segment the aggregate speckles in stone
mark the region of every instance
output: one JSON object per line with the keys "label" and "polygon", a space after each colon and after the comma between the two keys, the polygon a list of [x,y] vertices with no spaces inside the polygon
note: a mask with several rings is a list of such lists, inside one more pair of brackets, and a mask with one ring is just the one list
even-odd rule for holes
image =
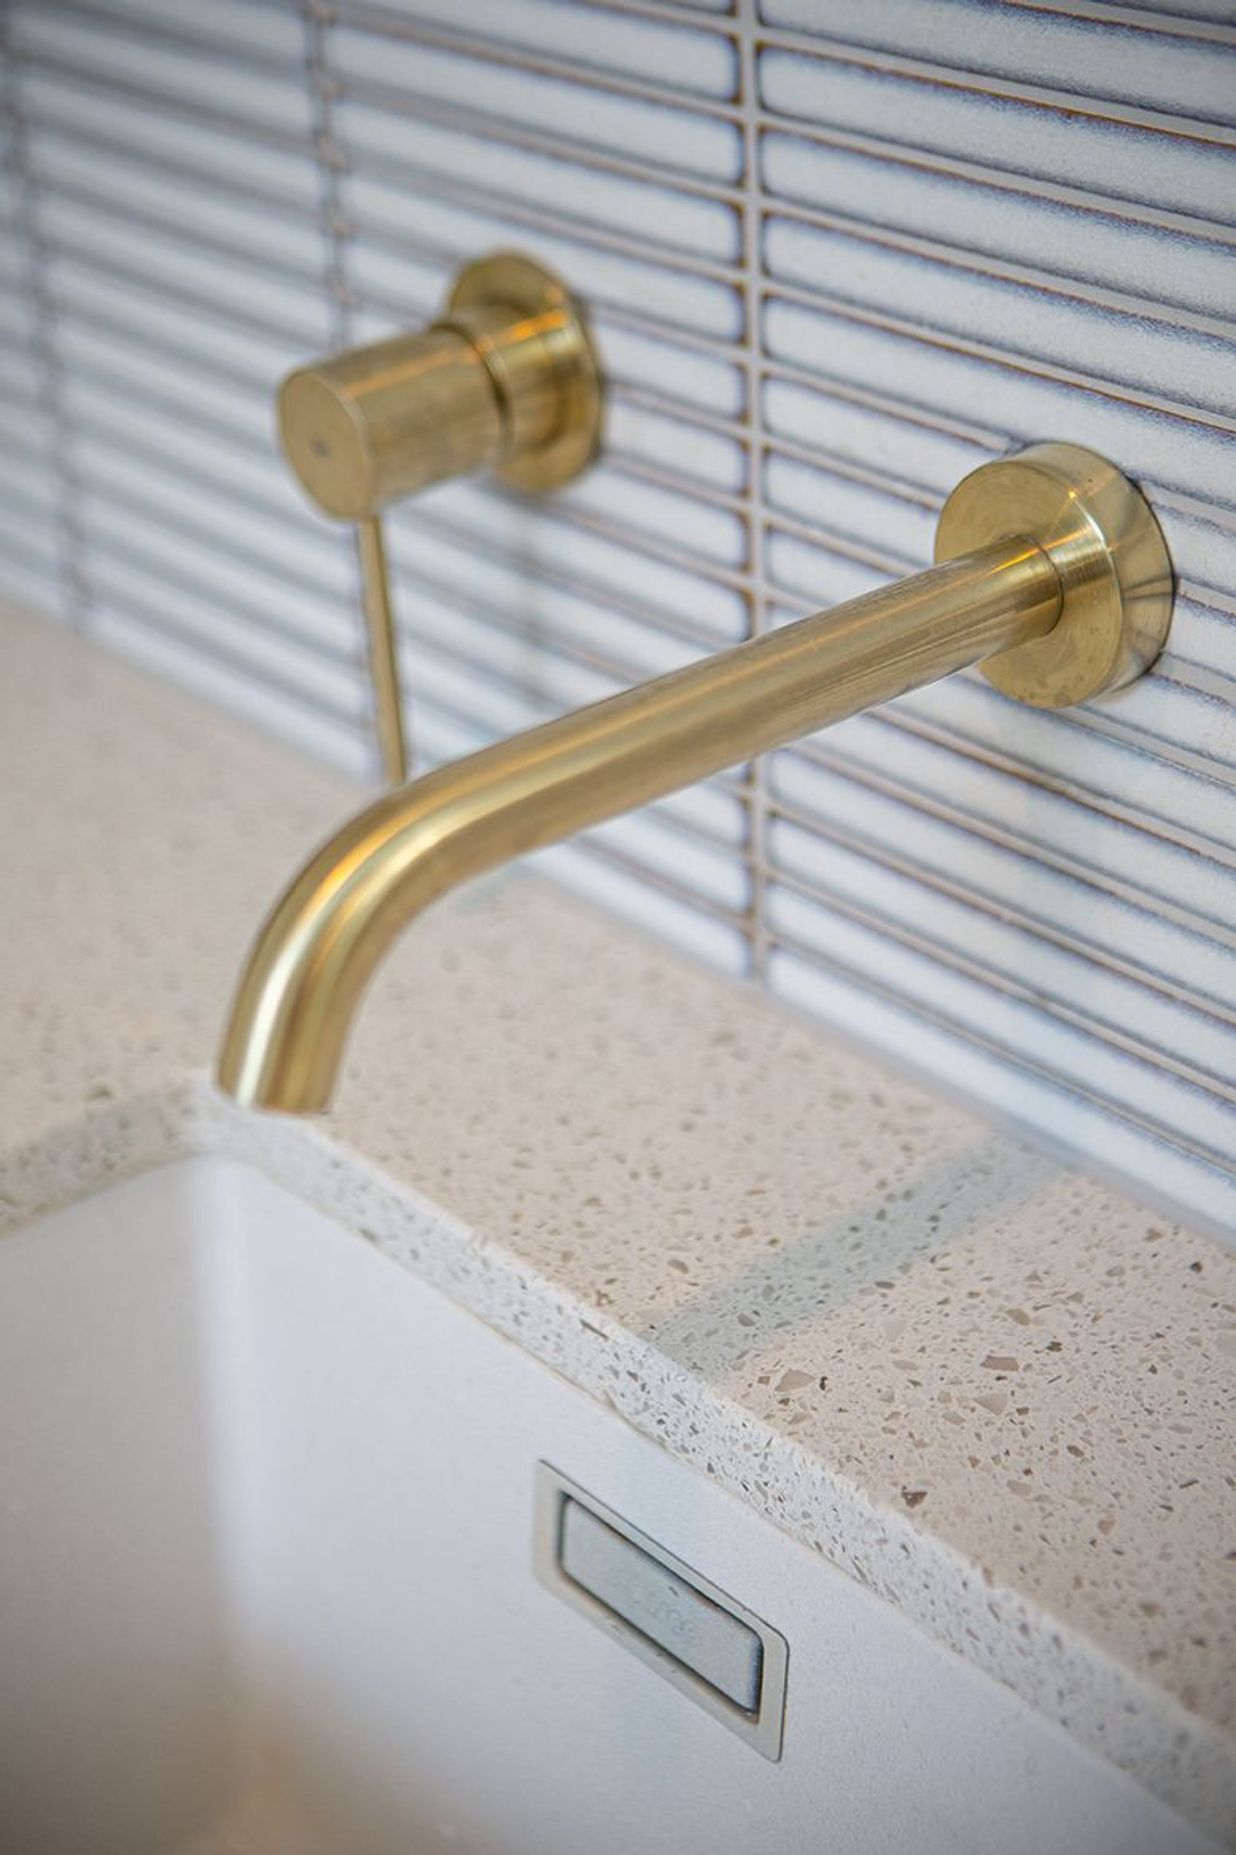
{"label": "aggregate speckles in stone", "polygon": [[319,1123],[244,1115],[213,1095],[206,1075],[243,952],[286,873],[357,801],[347,786],[42,628],[6,620],[0,731],[4,961],[0,969],[0,1224],[16,1225],[105,1181],[189,1150],[223,1150],[250,1161],[357,1230],[897,1606],[1214,1832],[1236,1833],[1236,1258],[836,1045],[749,991],[720,982],[539,883],[519,878],[465,893],[415,924],[381,976],[357,1024],[337,1111]]}

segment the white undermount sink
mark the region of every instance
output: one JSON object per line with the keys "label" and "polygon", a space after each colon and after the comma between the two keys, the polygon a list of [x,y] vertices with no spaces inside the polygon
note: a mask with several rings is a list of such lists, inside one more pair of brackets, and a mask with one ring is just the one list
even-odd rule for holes
{"label": "white undermount sink", "polygon": [[[811,1851],[1015,1855],[1197,1855],[1210,1846],[1143,1792],[797,1544],[354,1237],[239,1165],[202,1158],[111,1189],[0,1243],[0,1848],[8,1855],[406,1855],[443,1850],[478,1855],[777,1855]],[[790,1646],[784,1754],[774,1763],[533,1576],[537,1464],[546,1460],[782,1633]]]}

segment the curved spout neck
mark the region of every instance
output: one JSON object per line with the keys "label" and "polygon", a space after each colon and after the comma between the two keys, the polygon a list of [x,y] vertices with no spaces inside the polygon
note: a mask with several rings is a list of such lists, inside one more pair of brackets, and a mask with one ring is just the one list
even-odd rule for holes
{"label": "curved spout neck", "polygon": [[575,834],[857,712],[980,661],[999,688],[1037,705],[1063,706],[1128,682],[1151,663],[1165,638],[1173,600],[1170,562],[1153,515],[1134,486],[1108,463],[1077,446],[1045,445],[983,467],[961,483],[945,507],[936,544],[944,564],[588,707],[457,762],[382,797],[345,826],[297,875],[262,929],[241,979],[218,1066],[221,1086],[243,1103],[296,1113],[327,1107],[360,998],[396,934],[426,905],[471,877]]}
{"label": "curved spout neck", "polygon": [[1018,539],[952,562],[830,613],[815,616],[479,752],[387,794],[350,821],[297,875],[263,927],[239,984],[219,1063],[220,1085],[241,1103],[302,1113],[327,1107],[359,1000],[393,939],[430,902],[473,876],[556,842],[907,689],[1049,631],[1061,611],[1060,581],[1050,560],[1035,544]]}

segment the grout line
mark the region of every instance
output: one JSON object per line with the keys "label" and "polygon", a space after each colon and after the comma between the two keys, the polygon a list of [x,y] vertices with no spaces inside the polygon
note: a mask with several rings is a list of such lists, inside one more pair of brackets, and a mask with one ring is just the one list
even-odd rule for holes
{"label": "grout line", "polygon": [[[937,1005],[904,992],[887,978],[856,969],[845,959],[780,931],[773,938],[773,954],[782,954],[881,1000],[906,1016],[937,1029],[958,1042],[994,1057],[1006,1071],[1044,1082],[1073,1101],[1081,1101],[1143,1139],[1159,1143],[1215,1169],[1227,1184],[1232,1179],[1230,1155],[1174,1129],[1136,1107],[1117,1101],[1052,1064],[1050,1060],[1032,1056],[983,1029],[967,1025]],[[932,1070],[933,1084],[938,1092],[951,1087],[948,1074]],[[1174,1075],[1170,1069],[1162,1069],[1170,1084],[1203,1093]],[[1148,1064],[1151,1073],[1161,1073],[1158,1064]],[[1092,1167],[1101,1163],[1090,1156]],[[895,964],[887,970],[895,976]]]}
{"label": "grout line", "polygon": [[30,343],[37,375],[37,400],[47,424],[56,485],[55,529],[61,616],[74,632],[86,633],[89,623],[89,594],[84,544],[78,518],[80,491],[72,462],[72,435],[64,403],[63,369],[55,338],[56,322],[53,294],[47,280],[48,250],[41,236],[38,183],[31,162],[18,49],[12,39],[12,11],[6,0],[0,6],[0,83],[3,87],[3,112],[9,121],[9,164],[14,177],[18,214],[18,234],[31,327]]}
{"label": "grout line", "polygon": [[[647,267],[654,265],[690,280],[735,289],[741,284],[739,260],[710,255],[611,223],[571,213],[552,203],[546,206],[470,179],[459,180],[411,160],[365,150],[363,156],[365,178],[389,189],[453,202],[464,214],[500,217],[503,222]],[[402,231],[383,226],[379,219],[356,216],[355,229],[396,247],[409,242]]]}
{"label": "grout line", "polygon": [[[1169,1004],[1236,1031],[1236,989],[1225,997],[1186,986],[1169,970],[1138,963],[1136,955],[1122,953],[1121,942],[1108,947],[1047,914],[1037,913],[1012,884],[970,887],[955,868],[936,868],[885,835],[868,835],[841,817],[824,816],[818,808],[790,799],[775,798],[769,809],[772,819],[811,840],[813,847],[834,846],[892,875],[908,879],[926,890],[1023,936],[1027,943],[1040,943],[1126,983],[1145,989]],[[836,892],[825,877],[803,873],[785,856],[774,861],[773,881],[830,907]],[[839,783],[880,792],[877,782],[844,766],[825,770],[836,773]],[[1127,902],[1081,876],[1073,876],[1074,887],[1088,886],[1109,906]],[[900,809],[912,809],[914,800],[892,791],[889,802]],[[943,956],[947,961],[965,958],[960,941]],[[1236,1095],[1236,1067],[1230,1077],[1221,1078],[1223,1088]],[[872,903],[871,910],[894,922],[895,917]],[[991,831],[984,835],[988,845],[999,841]],[[1213,941],[1213,949],[1231,952],[1220,941]],[[918,815],[930,818],[934,815],[919,805]],[[1152,914],[1144,902],[1131,905]],[[911,933],[907,927],[889,930]]]}
{"label": "grout line", "polygon": [[[741,113],[736,106],[717,95],[698,90],[687,90],[633,73],[610,70],[512,40],[505,41],[476,32],[413,18],[388,6],[365,4],[365,0],[337,0],[334,11],[340,25],[542,76],[591,85],[600,91],[734,123]],[[646,9],[645,15],[659,24],[678,23],[719,38],[733,38],[733,26],[723,18],[717,21],[693,12],[676,17],[664,0],[655,0],[655,12]],[[582,0],[582,4],[595,5],[598,0]]]}
{"label": "grout line", "polygon": [[[814,207],[794,198],[778,196],[773,203],[777,220],[829,236],[919,260],[942,269],[967,273],[983,280],[1094,310],[1108,316],[1161,323],[1172,329],[1183,328],[1228,341],[1236,330],[1232,314],[1216,313],[1167,298],[1136,294],[1131,289],[1057,268],[1020,262],[1012,256],[949,240],[937,229],[919,231],[857,215],[834,205]],[[1196,231],[1185,235],[1199,240],[1205,235]],[[781,281],[770,271],[770,281]],[[795,287],[792,275],[785,281]],[[1147,275],[1146,289],[1153,287]]]}
{"label": "grout line", "polygon": [[[1067,849],[1059,849],[1030,830],[1020,830],[999,815],[966,808],[955,796],[943,797],[837,747],[822,736],[792,745],[786,753],[925,815],[1023,859],[1029,865],[1039,864],[1071,883],[1096,890],[1110,900],[1147,913],[1189,934],[1236,951],[1236,931],[1223,919],[1201,913],[1105,863],[1086,862]],[[871,714],[873,725],[890,730],[894,736],[915,736],[959,759],[980,785],[994,775],[1024,791],[1033,785],[1047,798],[1086,809],[1098,826],[1149,830],[1145,822],[1052,787],[1029,766],[999,759],[959,736],[914,727],[894,708]],[[773,811],[779,815],[785,808],[778,798]],[[1169,840],[1168,849],[1191,848]]]}
{"label": "grout line", "polygon": [[[252,141],[259,145],[297,154],[311,152],[311,138],[300,132],[280,128],[255,116],[237,115],[224,107],[195,98],[179,97],[158,89],[136,77],[97,72],[87,64],[57,53],[35,48],[26,62],[35,74],[84,90],[87,94],[126,102],[176,122],[189,121]],[[295,66],[288,66],[288,76],[295,78]],[[246,69],[242,59],[238,64],[242,71]]]}
{"label": "grout line", "polygon": [[425,93],[350,74],[340,83],[343,98],[384,113],[435,125],[476,139],[495,150],[498,159],[507,147],[530,151],[555,161],[576,164],[586,174],[594,172],[619,176],[693,199],[741,206],[742,186],[708,177],[707,172],[669,165],[669,161],[644,153],[630,153],[541,126],[534,129],[516,118],[452,101],[444,103]]}
{"label": "grout line", "polygon": [[[340,88],[330,69],[330,37],[334,20],[333,9],[322,0],[301,0],[304,47],[304,68],[311,115],[313,155],[318,178],[318,215],[323,244],[323,281],[329,309],[331,350],[344,350],[352,344],[357,299],[348,284],[348,234],[340,179],[348,160],[334,136],[334,100]],[[374,780],[382,781],[382,756],[375,691],[370,670],[364,617],[365,599],[358,533],[354,530],[349,555],[351,566],[351,602],[354,615],[352,660],[366,688],[370,750]]]}
{"label": "grout line", "polygon": [[[764,435],[762,393],[762,293],[760,279],[763,202],[760,167],[756,38],[758,29],[757,0],[741,0],[739,45],[744,148],[743,281],[745,304],[745,367],[748,402],[747,425],[749,593],[750,635],[761,636],[768,627],[764,485]],[[766,756],[760,756],[746,768],[747,813],[748,937],[750,977],[760,983],[766,982],[770,942],[767,916],[768,866],[768,797]]]}
{"label": "grout line", "polygon": [[[865,929],[895,947],[931,962],[937,967],[983,986],[997,997],[1009,999],[1042,1014],[1042,991],[987,961],[907,926],[879,908],[831,891],[787,869],[778,878],[782,892],[801,898],[826,920],[830,914]],[[1054,996],[1049,1016],[1052,1022],[1069,1028],[1106,1049],[1128,1058],[1157,1075],[1163,1074],[1221,1102],[1236,1104],[1236,1083],[1216,1071],[1205,1069],[1155,1043],[1142,1038],[1060,996]],[[791,939],[804,957],[811,958],[811,944],[783,930],[772,936],[778,944]],[[910,992],[911,1009],[917,1008]]]}
{"label": "grout line", "polygon": [[990,167],[966,154],[916,146],[864,130],[771,110],[768,118],[770,131],[781,141],[796,141],[877,162],[1037,201],[1049,201],[1082,212],[1193,237],[1213,237],[1228,243],[1236,243],[1236,225],[1231,218],[1207,217],[1183,208],[1174,209],[1117,192],[1102,192],[1095,186],[1024,174],[1012,168]]}
{"label": "grout line", "polygon": [[1221,148],[1231,148],[1236,140],[1236,129],[1227,124],[1170,110],[1154,110],[1111,96],[1072,91],[1052,83],[1029,84],[1005,73],[971,70],[962,65],[894,52],[828,34],[765,27],[761,39],[771,52],[784,52],[859,69],[893,79],[917,81],[957,95],[973,95],[1127,130],[1144,130]]}
{"label": "grout line", "polygon": [[1101,24],[1116,23],[1138,30],[1175,36],[1190,36],[1202,42],[1234,43],[1232,26],[1219,20],[1212,22],[1203,15],[1187,11],[1172,11],[1170,7],[1158,9],[1139,4],[1122,5],[1116,0],[1012,0],[1012,4],[1024,10],[1060,16],[1086,18]]}

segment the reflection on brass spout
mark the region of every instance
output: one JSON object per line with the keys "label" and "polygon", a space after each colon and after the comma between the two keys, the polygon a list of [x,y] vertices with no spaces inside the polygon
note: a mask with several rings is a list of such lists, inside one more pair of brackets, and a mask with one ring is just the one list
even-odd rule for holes
{"label": "reflection on brass spout", "polygon": [[1080,700],[1140,674],[1161,647],[1171,609],[1171,570],[1155,520],[1137,491],[1110,464],[1073,446],[1042,446],[977,471],[956,490],[943,515],[937,549],[946,563],[473,754],[380,799],[347,824],[297,875],[259,935],[240,984],[218,1067],[221,1086],[242,1103],[300,1113],[327,1107],[359,1000],[393,939],[421,909],[465,880],[982,659],[1001,685],[1040,705]]}

